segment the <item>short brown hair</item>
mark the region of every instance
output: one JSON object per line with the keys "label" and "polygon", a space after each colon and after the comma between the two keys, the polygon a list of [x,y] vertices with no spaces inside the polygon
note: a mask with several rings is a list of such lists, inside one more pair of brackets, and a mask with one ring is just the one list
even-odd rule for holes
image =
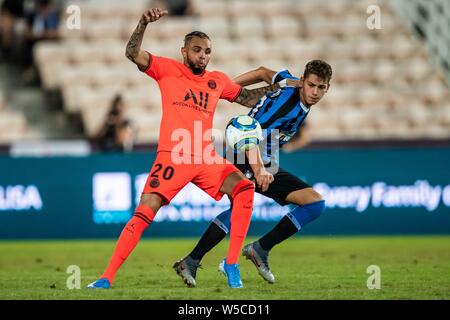
{"label": "short brown hair", "polygon": [[310,74],[314,74],[320,78],[328,83],[331,79],[332,75],[332,69],[330,65],[324,61],[322,60],[313,60],[311,61],[310,61],[306,64],[303,77],[306,78]]}
{"label": "short brown hair", "polygon": [[206,39],[210,40],[209,36],[205,33],[200,31],[193,31],[186,35],[185,34],[184,43],[184,47],[186,47],[192,39],[192,38],[197,37],[204,39]]}

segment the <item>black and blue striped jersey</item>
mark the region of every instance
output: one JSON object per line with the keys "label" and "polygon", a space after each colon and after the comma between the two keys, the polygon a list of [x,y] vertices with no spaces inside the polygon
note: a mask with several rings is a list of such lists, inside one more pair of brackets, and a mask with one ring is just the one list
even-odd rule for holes
{"label": "black and blue striped jersey", "polygon": [[[274,147],[279,148],[291,139],[299,129],[300,126],[304,121],[310,110],[301,103],[299,89],[294,87],[287,86],[274,92],[270,92],[260,99],[258,103],[251,110],[248,115],[258,120],[263,130],[264,141],[260,142],[260,148],[263,161],[268,162],[279,161],[276,157],[277,153],[273,153]],[[291,75],[288,70],[284,69],[279,71],[273,76],[272,83],[276,83],[285,79],[299,79]]]}

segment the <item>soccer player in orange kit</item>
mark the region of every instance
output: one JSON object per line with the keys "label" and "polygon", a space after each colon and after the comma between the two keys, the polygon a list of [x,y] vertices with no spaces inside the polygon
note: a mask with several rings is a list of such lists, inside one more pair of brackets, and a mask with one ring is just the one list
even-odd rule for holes
{"label": "soccer player in orange kit", "polygon": [[[145,185],[140,202],[133,215],[124,228],[119,238],[114,252],[109,264],[101,277],[89,285],[88,288],[110,288],[114,280],[115,274],[137,244],[144,230],[150,225],[159,209],[170,201],[187,183],[192,182],[216,200],[220,200],[224,194],[228,195],[232,202],[230,245],[224,264],[229,286],[233,288],[239,288],[243,286],[241,281],[237,262],[250,222],[253,204],[254,186],[237,168],[216,153],[212,144],[211,131],[215,109],[219,98],[251,107],[266,93],[281,88],[278,83],[266,87],[250,90],[244,88],[232,82],[230,78],[224,74],[216,71],[210,72],[206,70],[211,54],[211,45],[209,37],[202,32],[195,31],[185,36],[184,45],[181,49],[183,63],[164,57],[154,55],[140,49],[145,29],[148,24],[157,21],[169,12],[154,7],[143,14],[127,45],[126,56],[142,71],[158,82],[161,91],[163,112],[160,130],[160,137],[156,158]],[[294,79],[282,85],[298,86],[299,82]]]}

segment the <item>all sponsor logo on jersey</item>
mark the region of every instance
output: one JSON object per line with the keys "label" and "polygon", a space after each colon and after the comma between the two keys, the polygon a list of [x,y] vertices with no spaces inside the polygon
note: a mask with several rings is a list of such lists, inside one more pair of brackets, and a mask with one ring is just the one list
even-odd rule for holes
{"label": "all sponsor logo on jersey", "polygon": [[194,104],[204,108],[205,109],[207,108],[209,97],[209,93],[205,93],[202,91],[200,91],[198,96],[190,89],[189,89],[184,98],[184,102],[186,102],[192,100]]}
{"label": "all sponsor logo on jersey", "polygon": [[207,110],[208,105],[210,98],[210,94],[207,92],[199,91],[201,92],[195,92],[191,89],[189,89],[185,94],[183,100],[184,101],[175,101],[174,100],[173,105],[178,106],[185,107],[197,110],[207,114],[211,116],[214,114],[211,110]]}

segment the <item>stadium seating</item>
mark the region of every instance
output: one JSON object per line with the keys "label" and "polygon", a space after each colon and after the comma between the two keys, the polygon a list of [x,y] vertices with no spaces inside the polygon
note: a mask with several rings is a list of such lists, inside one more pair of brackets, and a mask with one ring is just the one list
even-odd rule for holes
{"label": "stadium seating", "polygon": [[4,95],[5,94],[0,90],[0,144],[5,144],[22,139],[26,138],[27,128],[27,122],[23,113],[6,109]]}
{"label": "stadium seating", "polygon": [[[196,15],[189,17],[166,17],[147,30],[142,46],[156,54],[179,59],[183,36],[194,29],[202,30],[211,35],[213,52],[209,68],[223,71],[232,77],[261,65],[276,69],[287,67],[292,73],[299,75],[307,61],[316,58],[326,59],[333,67],[334,73],[330,92],[312,111],[310,118],[312,139],[373,139],[448,138],[450,134],[450,93],[444,77],[430,61],[428,53],[422,43],[416,40],[387,1],[378,1],[382,14],[382,30],[371,30],[366,26],[367,8],[373,1],[365,0],[356,2],[348,0],[328,1],[251,0],[239,1],[215,0],[209,1],[193,0]],[[138,141],[144,143],[156,142],[159,134],[160,94],[156,83],[137,71],[136,67],[125,58],[126,43],[148,2],[142,0],[112,1],[85,0],[79,3],[83,10],[83,25],[81,30],[69,30],[61,24],[62,42],[41,42],[36,48],[35,53],[44,89],[62,91],[65,110],[69,113],[81,113],[87,136],[92,137],[98,129],[114,95],[119,92],[123,94],[132,120],[138,128]],[[222,101],[217,110],[215,127],[223,129],[229,118],[238,111],[246,111]]]}

